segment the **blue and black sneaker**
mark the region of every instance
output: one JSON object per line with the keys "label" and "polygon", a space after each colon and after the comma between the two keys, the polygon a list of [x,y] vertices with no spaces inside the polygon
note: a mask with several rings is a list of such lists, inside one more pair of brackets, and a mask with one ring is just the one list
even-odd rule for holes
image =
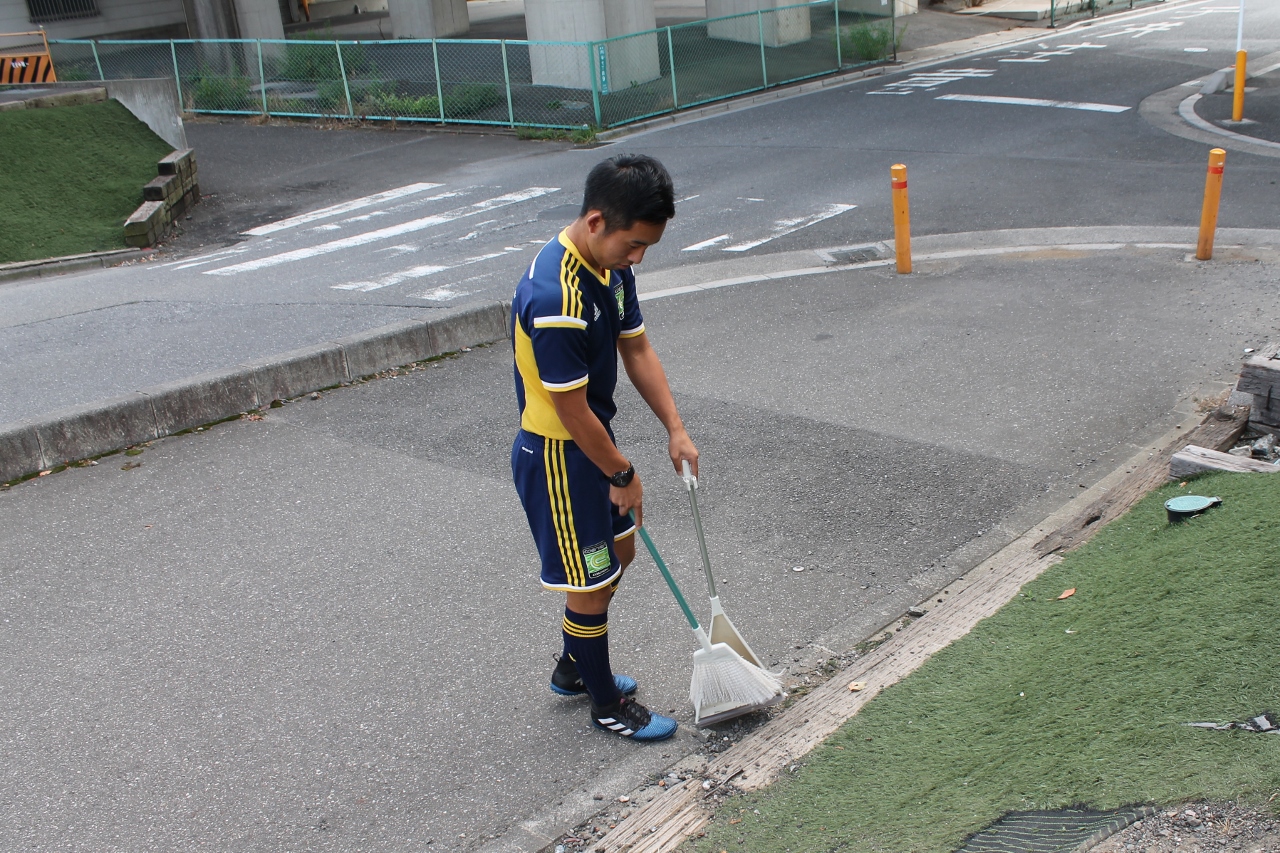
{"label": "blue and black sneaker", "polygon": [[[550,690],[562,696],[576,696],[585,695],[587,691],[580,677],[573,660],[567,656],[557,658],[557,664],[551,676],[550,683]],[[620,694],[627,695],[633,694],[637,688],[637,681],[628,675],[614,674],[614,681],[615,685]]]}
{"label": "blue and black sneaker", "polygon": [[597,728],[639,741],[660,741],[671,737],[677,730],[678,724],[675,719],[651,712],[632,698],[623,697],[616,705],[603,708],[592,707],[592,722]]}

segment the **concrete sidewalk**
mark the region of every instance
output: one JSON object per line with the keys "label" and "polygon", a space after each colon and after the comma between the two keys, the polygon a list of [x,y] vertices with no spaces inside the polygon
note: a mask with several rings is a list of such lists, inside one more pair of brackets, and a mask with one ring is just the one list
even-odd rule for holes
{"label": "concrete sidewalk", "polygon": [[[587,729],[585,707],[546,690],[560,602],[536,587],[533,554],[506,470],[514,419],[508,348],[499,343],[399,375],[307,397],[256,416],[144,445],[143,452],[31,480],[0,493],[0,563],[9,567],[0,607],[9,654],[0,667],[0,737],[6,742],[0,846],[75,849],[536,850],[614,801],[687,755],[714,755],[748,735],[750,725],[724,726],[709,740],[687,727],[688,636],[656,573],[642,560],[629,577],[613,618],[617,666],[641,679],[641,699],[686,724],[674,741],[642,748]],[[1212,266],[1186,260],[1191,230],[1136,229],[1112,245],[1087,232],[973,235],[917,244],[917,274],[903,279],[884,266],[825,268],[817,257],[787,270],[725,271],[720,287],[678,293],[675,279],[649,289],[643,310],[705,461],[703,513],[727,608],[771,667],[787,667],[792,686],[1013,540],[1186,417],[1231,379],[1243,348],[1263,344],[1280,321],[1273,296],[1280,234],[1223,234]],[[662,431],[627,390],[618,429],[647,484],[649,528],[683,582],[696,583],[697,562],[683,494],[663,458]]]}

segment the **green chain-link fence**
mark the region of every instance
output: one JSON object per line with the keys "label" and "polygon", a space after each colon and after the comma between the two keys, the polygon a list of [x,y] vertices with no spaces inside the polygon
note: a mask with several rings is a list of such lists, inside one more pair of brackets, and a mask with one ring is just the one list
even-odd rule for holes
{"label": "green chain-link fence", "polygon": [[544,42],[458,39],[370,41],[270,40],[50,41],[60,79],[98,80],[163,76],[176,78],[184,110],[200,113],[380,119],[569,129],[611,127],[693,106],[895,57],[899,34],[893,14],[893,0],[820,0],[810,3],[700,21],[594,42]]}

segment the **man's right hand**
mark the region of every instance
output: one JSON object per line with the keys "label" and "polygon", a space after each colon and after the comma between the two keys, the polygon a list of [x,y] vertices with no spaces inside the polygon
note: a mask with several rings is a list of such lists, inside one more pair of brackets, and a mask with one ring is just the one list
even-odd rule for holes
{"label": "man's right hand", "polygon": [[637,526],[642,526],[643,520],[642,501],[643,489],[638,471],[626,488],[610,485],[609,495],[611,501],[618,509],[619,514],[625,516],[631,511],[635,512]]}

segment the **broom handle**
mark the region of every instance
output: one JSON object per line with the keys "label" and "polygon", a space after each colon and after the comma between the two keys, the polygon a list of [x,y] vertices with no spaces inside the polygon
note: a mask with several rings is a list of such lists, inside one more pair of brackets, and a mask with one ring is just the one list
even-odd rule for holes
{"label": "broom handle", "polygon": [[[678,603],[690,625],[696,631],[700,631],[700,626],[695,616],[687,603],[665,563],[658,552],[651,538],[643,527],[638,527],[638,532],[646,547],[662,574]],[[635,522],[635,514],[631,512],[632,521]]]}
{"label": "broom handle", "polygon": [[688,460],[682,460],[683,478],[689,494],[695,528],[700,548],[709,595],[713,599],[717,597],[717,593],[708,553],[696,497],[697,489],[697,479],[692,473]]}

